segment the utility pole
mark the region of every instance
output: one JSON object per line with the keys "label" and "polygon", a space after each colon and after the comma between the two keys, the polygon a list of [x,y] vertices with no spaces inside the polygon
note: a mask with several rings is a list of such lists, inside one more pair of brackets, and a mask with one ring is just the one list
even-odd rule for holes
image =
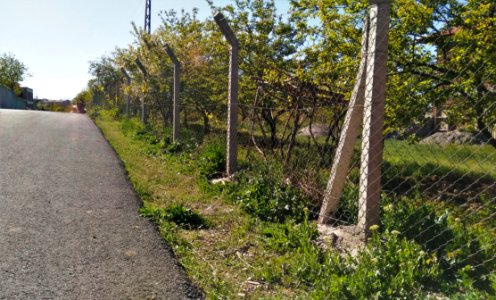
{"label": "utility pole", "polygon": [[146,0],[145,19],[144,26],[144,30],[149,34],[151,34],[151,0]]}

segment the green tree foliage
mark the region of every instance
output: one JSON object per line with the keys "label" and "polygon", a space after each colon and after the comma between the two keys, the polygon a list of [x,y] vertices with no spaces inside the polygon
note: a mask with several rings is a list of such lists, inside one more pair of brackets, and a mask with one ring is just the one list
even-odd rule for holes
{"label": "green tree foliage", "polygon": [[12,54],[2,54],[0,57],[0,84],[3,85],[18,95],[21,93],[19,82],[23,81],[27,75],[28,68]]}
{"label": "green tree foliage", "polygon": [[[389,70],[387,108],[387,130],[405,130],[411,125],[423,123],[426,112],[433,106],[447,105],[446,111],[452,123],[461,125],[475,124],[478,129],[489,136],[488,129],[494,122],[494,86],[496,81],[495,74],[495,5],[493,1],[426,0],[394,0],[389,40]],[[336,84],[349,91],[349,86],[353,81],[352,75],[356,69],[360,32],[368,1],[318,0],[292,0],[294,19],[300,21],[295,25],[303,30],[307,30],[309,39],[313,41],[312,46],[304,49],[307,58],[324,62],[313,71],[324,76],[331,76]],[[319,20],[310,26],[312,20]]]}
{"label": "green tree foliage", "polygon": [[73,105],[77,105],[76,106],[79,112],[83,113],[87,107],[91,104],[92,99],[92,95],[90,91],[88,90],[82,90],[72,101]]}
{"label": "green tree foliage", "polygon": [[[101,57],[101,58],[90,63],[90,72],[95,78],[89,82],[89,86],[92,91],[96,95],[95,99],[99,102],[103,101],[103,102],[112,107],[118,106],[119,102],[120,89],[123,83],[122,80],[122,74],[120,74],[119,68],[111,57]],[[97,104],[103,104],[102,102]]]}
{"label": "green tree foliage", "polygon": [[[240,42],[240,113],[243,120],[249,119],[255,129],[262,132],[268,151],[290,159],[297,132],[302,127],[326,119],[330,128],[325,147],[318,152],[332,155],[357,71],[364,17],[367,13],[368,1],[326,0],[290,0],[291,8],[287,15],[277,14],[274,0],[236,0],[224,7],[215,7],[213,1],[209,1],[213,11],[222,11],[227,16]],[[388,92],[386,112],[386,131],[408,132],[409,128],[421,125],[425,120],[425,114],[434,107],[444,107],[452,124],[475,127],[487,135],[495,120],[494,94],[495,90],[495,5],[493,1],[429,0],[398,0],[393,3],[390,31]],[[135,101],[143,92],[154,118],[168,124],[171,118],[172,96],[172,65],[163,48],[165,42],[171,46],[182,64],[182,112],[186,121],[192,115],[202,118],[205,131],[209,130],[211,121],[225,120],[228,64],[228,46],[212,19],[198,20],[196,9],[191,12],[162,11],[162,25],[151,36],[134,26],[134,42],[127,48],[118,49],[111,55],[92,62],[90,69],[95,78],[89,83],[92,89],[100,92],[107,105],[122,105],[119,95],[130,93]],[[145,79],[134,63],[138,56],[147,69],[149,76]],[[133,79],[131,86],[127,86],[120,71],[121,66],[125,68]]]}
{"label": "green tree foliage", "polygon": [[[226,106],[225,100],[227,96],[226,90],[227,82],[228,65],[227,60],[228,50],[216,29],[216,25],[211,20],[201,21],[197,20],[197,11],[193,9],[192,13],[183,12],[179,17],[175,11],[162,12],[162,26],[157,33],[159,41],[170,45],[181,63],[181,69],[183,81],[181,93],[182,100],[185,105],[183,113],[197,113],[203,121],[204,131],[208,132],[210,128],[210,123],[213,118],[221,119],[225,116]],[[171,77],[172,75],[171,63],[168,57],[162,60],[167,64]],[[161,53],[166,56],[161,46],[157,45]]]}
{"label": "green tree foliage", "polygon": [[389,86],[390,92],[400,97],[390,96],[391,110],[389,114],[400,125],[405,124],[414,111],[418,114],[412,117],[420,117],[423,109],[431,105],[445,106],[448,117],[453,124],[464,125],[476,125],[477,129],[490,138],[489,128],[494,122],[495,113],[494,102],[496,77],[495,62],[496,4],[492,1],[419,1],[403,0],[398,2],[395,12],[396,27],[393,31],[391,46],[392,50],[393,74],[389,77],[392,82]]}

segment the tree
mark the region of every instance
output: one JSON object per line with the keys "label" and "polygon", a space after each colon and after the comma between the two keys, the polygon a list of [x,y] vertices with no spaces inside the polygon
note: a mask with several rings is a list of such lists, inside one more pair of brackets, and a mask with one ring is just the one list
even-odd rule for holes
{"label": "tree", "polygon": [[496,39],[496,3],[492,1],[469,0],[463,5],[459,4],[458,10],[451,9],[452,21],[450,25],[445,27],[434,43],[439,43],[438,50],[442,56],[435,64],[426,64],[427,76],[431,77],[446,93],[447,97],[456,103],[448,111],[448,116],[459,122],[474,123],[477,129],[490,140],[491,144],[496,147],[496,140],[492,138],[490,131],[496,120]]}
{"label": "tree", "polygon": [[[263,142],[273,153],[285,157],[286,162],[290,161],[299,129],[305,124],[312,124],[318,116],[333,115],[327,119],[333,120],[329,127],[334,128],[340,123],[343,110],[340,101],[342,97],[335,92],[332,79],[328,77],[321,77],[317,70],[322,70],[322,60],[311,53],[310,48],[306,46],[310,32],[303,21],[292,16],[285,18],[276,11],[275,0],[237,0],[223,8],[212,8],[216,11],[222,9],[230,20],[240,43],[240,68],[243,75],[240,79],[240,105],[243,119],[250,115],[253,130],[256,123],[264,138]],[[329,149],[330,136],[335,130],[329,130],[329,135],[324,148]],[[320,147],[319,143],[314,139],[315,146]],[[331,151],[319,151],[325,155]],[[268,132],[268,138],[264,132]]]}
{"label": "tree", "polygon": [[15,56],[11,54],[2,54],[0,57],[0,84],[3,85],[18,95],[21,93],[19,82],[23,81],[27,74],[28,69],[22,62],[15,58]]}
{"label": "tree", "polygon": [[87,106],[90,105],[92,99],[92,95],[90,91],[87,89],[82,91],[72,100],[73,105],[76,105],[79,113],[84,113]]}
{"label": "tree", "polygon": [[[325,145],[319,152],[330,156],[336,143],[358,66],[363,23],[369,4],[369,0],[291,0],[291,13],[284,18],[276,12],[274,0],[236,0],[224,7],[212,7],[215,11],[222,10],[229,20],[240,42],[240,83],[239,104],[242,118],[256,120],[257,131],[261,131],[269,150],[286,148],[280,154],[290,157],[297,132],[301,126],[325,121],[330,128]],[[489,0],[398,0],[393,3],[390,36],[388,90],[386,110],[386,131],[406,132],[408,128],[425,122],[425,114],[434,107],[444,106],[452,123],[475,127],[486,136],[490,136],[488,128],[496,122],[495,100],[495,4]],[[226,107],[228,47],[216,25],[211,19],[201,21],[197,19],[197,13],[194,9],[192,13],[169,11],[162,13],[162,26],[151,35],[134,26],[135,41],[127,48],[118,49],[111,55],[92,63],[93,86],[107,97],[108,103],[119,104],[119,92],[124,86],[120,68],[124,66],[133,80],[129,92],[137,97],[143,90],[151,112],[167,126],[171,105],[172,64],[162,47],[167,42],[174,50],[182,65],[182,80],[181,97],[183,114],[190,113],[202,118],[207,132],[212,118],[225,118]],[[138,57],[148,70],[147,83],[133,62]],[[322,146],[313,139],[317,148]]]}
{"label": "tree", "polygon": [[91,62],[90,65],[90,74],[94,75],[96,80],[92,82],[91,86],[96,94],[102,93],[105,97],[106,103],[113,107],[117,107],[119,103],[119,98],[123,75],[121,74],[119,69],[116,65],[114,59],[110,57],[103,56],[99,59]]}
{"label": "tree", "polygon": [[[391,25],[389,40],[389,63],[388,92],[386,111],[386,131],[404,131],[413,124],[422,124],[425,120],[425,113],[435,106],[441,107],[447,104],[446,112],[453,123],[461,125],[473,125],[490,139],[489,127],[495,122],[496,47],[496,5],[494,1],[486,0],[398,0],[393,2]],[[351,76],[356,69],[360,32],[368,1],[322,0],[292,0],[295,19],[299,22],[298,27],[306,30],[307,34],[314,43],[304,50],[308,58],[319,57],[324,63],[320,66],[316,66],[315,72],[349,86],[353,80]],[[311,20],[320,20],[315,26],[309,26]],[[496,145],[495,140],[491,139],[492,144]]]}

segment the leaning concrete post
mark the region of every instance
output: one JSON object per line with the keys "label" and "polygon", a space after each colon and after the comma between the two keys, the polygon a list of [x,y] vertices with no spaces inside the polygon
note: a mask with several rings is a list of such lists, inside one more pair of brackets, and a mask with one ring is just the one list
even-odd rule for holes
{"label": "leaning concrete post", "polygon": [[230,52],[229,84],[228,98],[228,122],[227,145],[227,153],[226,172],[228,176],[232,175],[236,170],[237,166],[237,107],[239,71],[238,60],[239,43],[223,14],[219,12],[215,16],[214,18],[220,29],[231,47]]}
{"label": "leaning concrete post", "polygon": [[177,142],[179,138],[180,116],[180,104],[179,100],[180,84],[180,72],[181,66],[179,62],[172,49],[166,43],[165,48],[168,55],[172,61],[174,65],[174,83],[173,92],[174,90],[173,97],[173,142]]}
{"label": "leaning concrete post", "polygon": [[[130,101],[131,97],[129,92],[127,93],[126,94],[126,107],[125,105],[126,118],[130,119]],[[126,70],[123,68],[121,68],[121,71],[127,80],[127,86],[130,87],[131,83],[131,78],[128,74]]]}
{"label": "leaning concrete post", "polygon": [[364,92],[365,86],[365,70],[367,63],[367,54],[369,27],[368,17],[364,23],[361,48],[361,59],[354,87],[352,93],[336,153],[334,159],[327,187],[319,216],[318,222],[322,224],[327,223],[330,218],[330,214],[337,210],[342,191],[344,187],[351,162],[363,115]]}
{"label": "leaning concrete post", "polygon": [[[143,125],[147,125],[147,105],[145,101],[145,98],[143,90],[141,93],[141,103],[142,107],[141,112],[141,121]],[[147,84],[148,73],[147,73],[146,69],[138,58],[135,61],[136,64],[142,73],[143,73],[145,85]]]}
{"label": "leaning concrete post", "polygon": [[360,176],[358,225],[368,236],[370,227],[378,223],[379,219],[381,184],[381,174],[383,147],[383,135],[385,100],[386,91],[388,38],[391,2],[383,0],[369,0],[370,6],[370,31],[368,45],[368,54],[365,84],[364,123],[362,135],[362,148]]}

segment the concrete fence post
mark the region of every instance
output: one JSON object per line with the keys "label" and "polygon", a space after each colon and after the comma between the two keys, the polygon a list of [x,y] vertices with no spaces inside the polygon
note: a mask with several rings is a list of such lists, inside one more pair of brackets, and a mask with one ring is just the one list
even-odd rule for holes
{"label": "concrete fence post", "polygon": [[370,30],[368,44],[368,52],[365,85],[364,122],[362,134],[362,152],[361,159],[358,216],[358,228],[364,231],[366,235],[370,234],[369,230],[371,226],[377,224],[379,221],[381,186],[381,166],[382,168],[384,118],[386,87],[387,73],[388,41],[391,1],[379,0],[369,0],[370,6]]}
{"label": "concrete fence post", "polygon": [[[127,93],[126,94],[126,103],[125,108],[126,118],[130,119],[130,102],[131,96],[129,92]],[[128,74],[126,70],[123,68],[121,68],[121,71],[127,80],[127,86],[130,87],[131,83],[131,78]]]}
{"label": "concrete fence post", "polygon": [[174,65],[174,73],[173,96],[173,141],[176,142],[179,140],[180,114],[180,101],[179,97],[180,87],[180,76],[181,66],[179,61],[170,46],[166,44],[165,46],[165,50],[172,61]]}
{"label": "concrete fence post", "polygon": [[333,163],[327,187],[324,196],[323,202],[319,216],[318,222],[321,224],[327,223],[330,218],[330,214],[337,210],[339,202],[346,180],[348,171],[350,167],[355,145],[357,140],[363,115],[364,92],[365,86],[365,71],[367,64],[367,56],[369,28],[369,21],[367,17],[364,23],[360,56],[361,58],[359,68],[346,115],[338,146]]}
{"label": "concrete fence post", "polygon": [[[147,104],[145,100],[144,92],[142,90],[141,95],[141,121],[143,125],[147,125],[148,121],[148,117]],[[147,85],[148,74],[146,69],[139,59],[138,57],[135,61],[136,64],[142,73],[143,73],[145,85]]]}
{"label": "concrete fence post", "polygon": [[382,154],[383,150],[383,136],[387,65],[387,53],[391,2],[387,0],[370,0],[369,16],[364,24],[361,53],[361,60],[355,85],[352,94],[332,169],[319,217],[319,223],[326,223],[330,218],[330,214],[337,210],[339,202],[346,179],[355,145],[357,139],[362,117],[363,121],[358,209],[358,221],[357,228],[367,236],[370,234],[370,227],[378,223],[380,206]]}
{"label": "concrete fence post", "polygon": [[214,17],[215,20],[230,46],[229,88],[228,95],[228,121],[227,144],[227,151],[226,172],[229,177],[236,172],[237,164],[237,121],[238,99],[238,90],[239,70],[238,59],[239,43],[235,35],[223,14],[219,12]]}

